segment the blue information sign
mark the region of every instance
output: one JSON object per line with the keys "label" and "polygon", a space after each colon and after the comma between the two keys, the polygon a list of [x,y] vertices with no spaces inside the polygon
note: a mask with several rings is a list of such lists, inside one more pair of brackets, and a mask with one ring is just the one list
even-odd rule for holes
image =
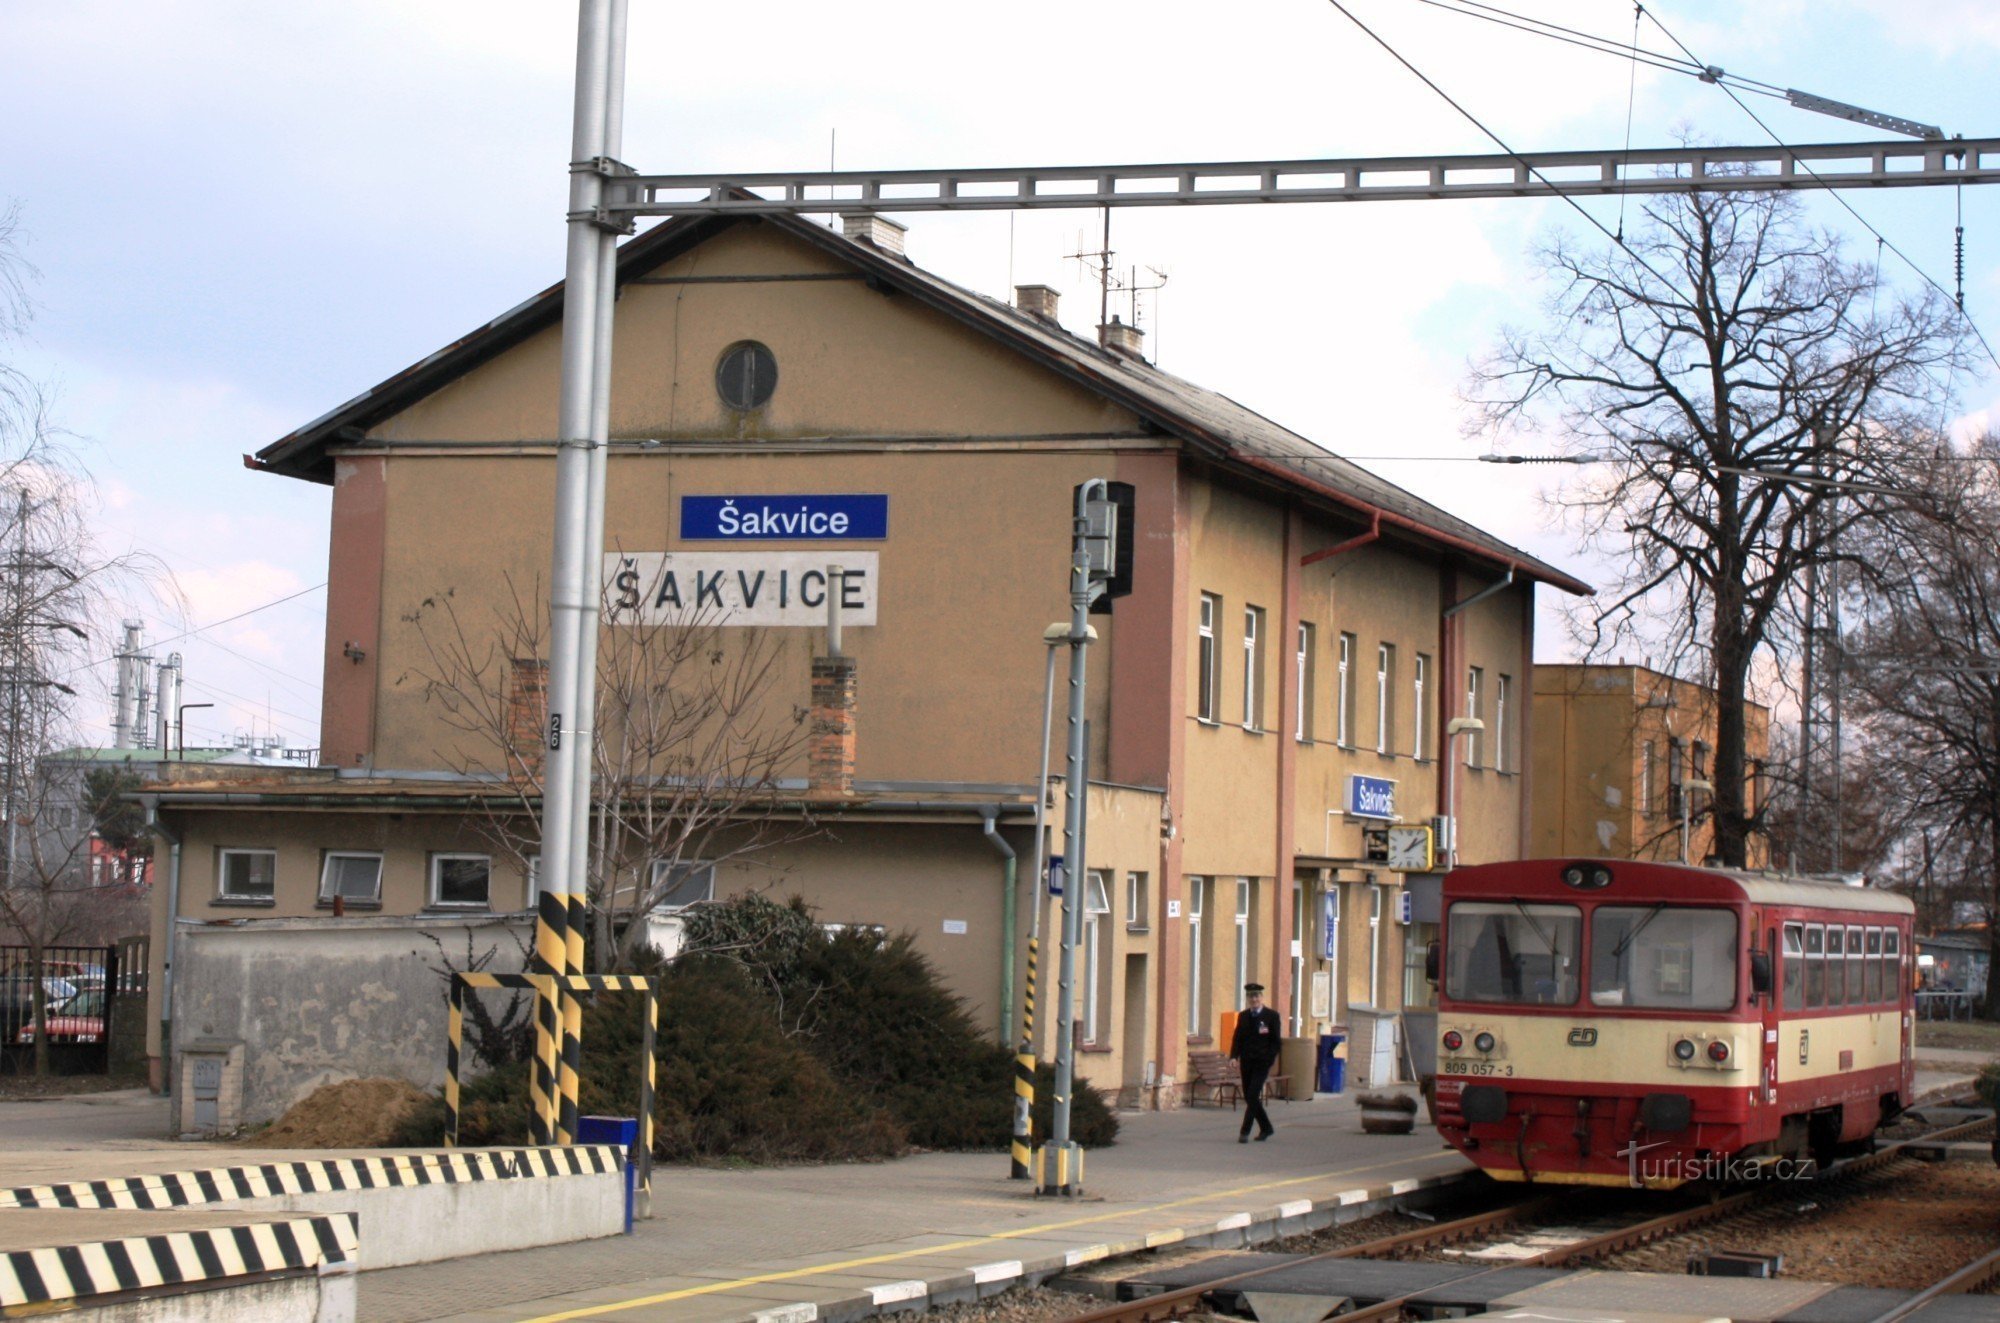
{"label": "blue information sign", "polygon": [[685,540],[748,541],[772,541],[885,540],[888,527],[888,498],[886,494],[799,494],[795,495],[684,495],[681,499],[681,538]]}
{"label": "blue information sign", "polygon": [[1347,813],[1351,816],[1387,820],[1396,819],[1395,794],[1396,782],[1392,779],[1372,777],[1356,774],[1350,777]]}

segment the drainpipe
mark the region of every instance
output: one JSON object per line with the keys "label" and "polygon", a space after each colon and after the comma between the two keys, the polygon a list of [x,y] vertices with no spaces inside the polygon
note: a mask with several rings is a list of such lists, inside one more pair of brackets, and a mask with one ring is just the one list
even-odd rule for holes
{"label": "drainpipe", "polygon": [[1443,615],[1446,619],[1451,619],[1476,604],[1512,586],[1515,579],[1515,569],[1511,566],[1506,569],[1502,578],[1486,588],[1459,602],[1445,608]]}
{"label": "drainpipe", "polygon": [[176,965],[182,841],[158,816],[159,799],[157,795],[141,796],[146,828],[168,844],[167,913],[162,980],[160,991],[162,1084],[162,1093],[170,1095],[174,1092],[172,1038],[173,982]]}
{"label": "drainpipe", "polygon": [[1005,1042],[1013,1024],[1013,1006],[1017,927],[1017,853],[997,831],[998,807],[981,808],[984,836],[1003,859],[1003,900],[1000,995],[1000,1039]]}

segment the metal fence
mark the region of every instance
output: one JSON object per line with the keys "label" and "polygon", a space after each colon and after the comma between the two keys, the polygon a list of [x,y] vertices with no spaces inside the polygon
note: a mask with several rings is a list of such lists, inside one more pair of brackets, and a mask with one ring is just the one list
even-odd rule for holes
{"label": "metal fence", "polygon": [[[49,1069],[60,1074],[105,1073],[109,1068],[114,1007],[124,998],[144,1000],[147,974],[147,939],[134,937],[109,946],[45,946],[38,962],[27,945],[0,945],[0,1073],[28,1073],[34,1070],[36,1038],[46,1032]],[[35,1004],[38,984],[44,996],[43,1022],[36,1023]]]}

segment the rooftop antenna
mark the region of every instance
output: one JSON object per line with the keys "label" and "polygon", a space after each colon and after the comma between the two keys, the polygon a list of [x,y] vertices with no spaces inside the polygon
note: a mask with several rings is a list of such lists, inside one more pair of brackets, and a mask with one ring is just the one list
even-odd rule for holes
{"label": "rooftop antenna", "polygon": [[[1166,284],[1169,275],[1162,267],[1144,266],[1144,284],[1138,266],[1132,266],[1121,277],[1112,262],[1116,254],[1111,245],[1111,210],[1107,206],[1103,211],[1103,227],[1100,247],[1094,251],[1084,249],[1085,238],[1080,230],[1077,240],[1077,251],[1067,255],[1068,259],[1077,261],[1084,271],[1099,284],[1100,294],[1099,326],[1111,321],[1110,304],[1114,293],[1127,300],[1129,323],[1137,327],[1141,320],[1140,294],[1156,292]],[[1154,341],[1153,358],[1158,358],[1157,336]]]}

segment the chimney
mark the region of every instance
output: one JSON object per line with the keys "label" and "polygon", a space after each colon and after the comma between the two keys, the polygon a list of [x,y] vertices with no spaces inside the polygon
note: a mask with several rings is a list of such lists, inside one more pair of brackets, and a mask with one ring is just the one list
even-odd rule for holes
{"label": "chimney", "polygon": [[1058,321],[1057,310],[1059,291],[1045,284],[1015,285],[1015,305],[1018,310],[1055,325]]}
{"label": "chimney", "polygon": [[816,800],[846,799],[853,795],[856,742],[856,660],[850,656],[815,656],[811,663],[811,703],[808,757],[808,798]]}
{"label": "chimney", "polygon": [[544,728],[547,717],[548,662],[535,658],[512,658],[511,663],[511,682],[507,697],[507,748],[503,751],[508,761],[510,775],[521,778],[540,775],[546,746]]}
{"label": "chimney", "polygon": [[841,216],[844,236],[856,242],[868,244],[887,254],[905,258],[905,239],[907,227],[886,217],[870,213],[848,213]]}
{"label": "chimney", "polygon": [[1114,313],[1111,323],[1098,326],[1100,345],[1117,354],[1140,361],[1145,361],[1143,349],[1144,332],[1139,327],[1123,324]]}

